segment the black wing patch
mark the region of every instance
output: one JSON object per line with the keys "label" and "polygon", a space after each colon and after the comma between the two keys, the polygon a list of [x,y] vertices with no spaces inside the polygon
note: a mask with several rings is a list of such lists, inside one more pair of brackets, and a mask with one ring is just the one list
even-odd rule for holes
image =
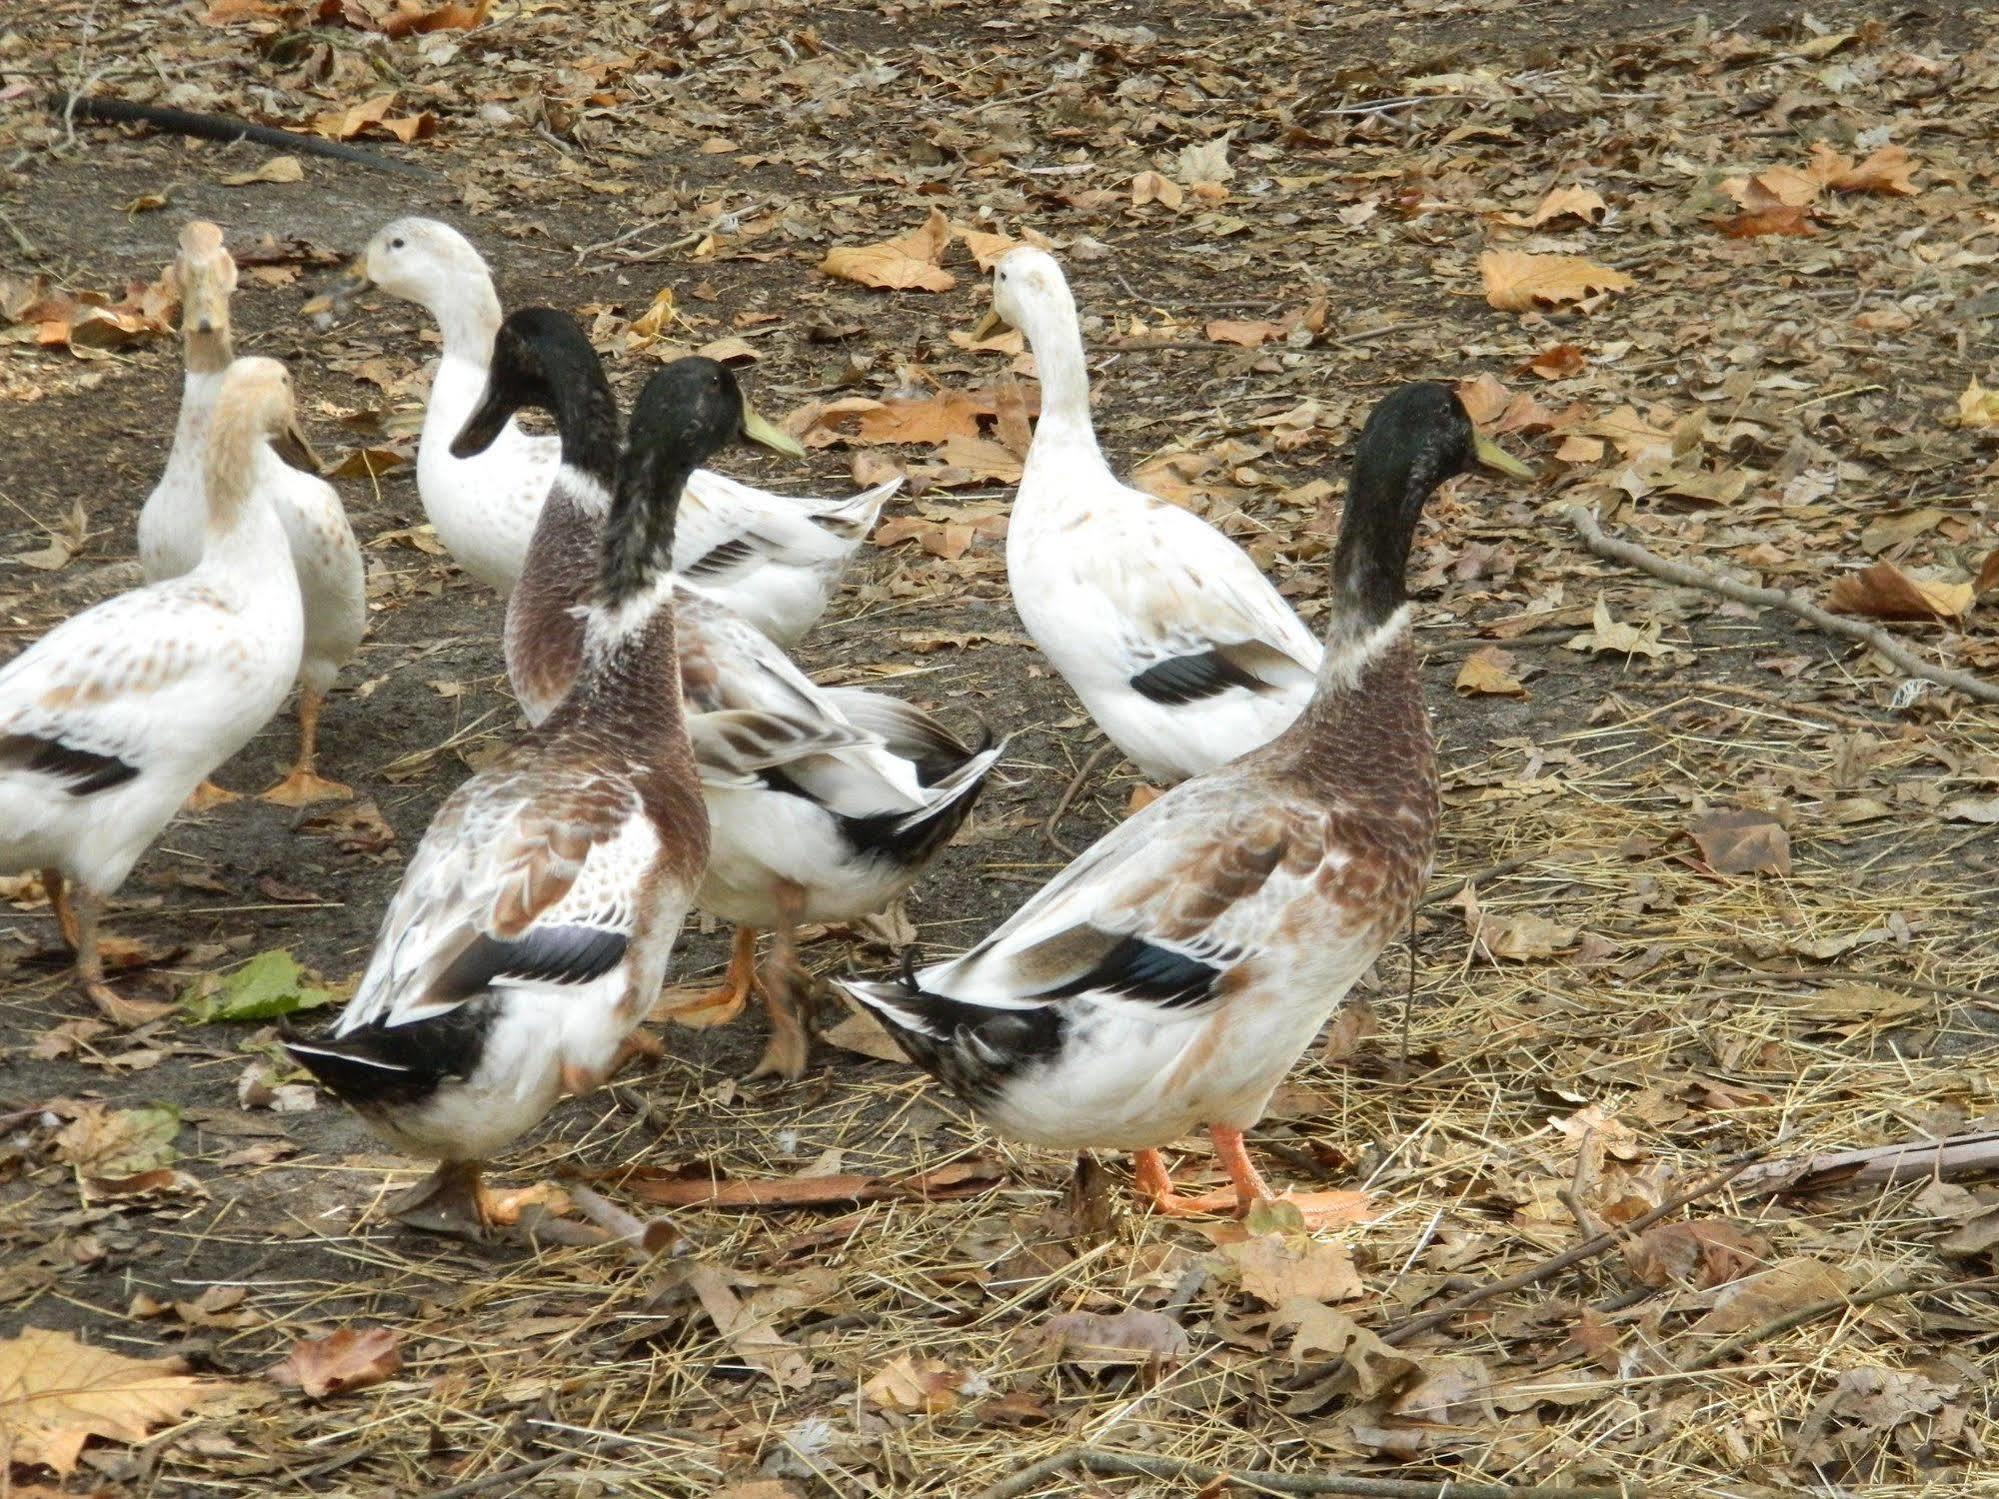
{"label": "black wing patch", "polygon": [[1111,993],[1148,1001],[1167,1009],[1191,1007],[1208,999],[1223,968],[1153,944],[1137,936],[1126,936],[1110,949],[1088,973],[1046,992],[1044,998],[1066,998],[1089,992]]}
{"label": "black wing patch", "polygon": [[282,1036],[287,1052],[331,1092],[357,1108],[408,1106],[422,1102],[446,1082],[470,1077],[478,1066],[487,1038],[501,1011],[495,1004],[477,1003],[397,1026],[365,1025],[346,1035],[308,1042],[288,1034]]}
{"label": "black wing patch", "polygon": [[739,537],[723,543],[702,556],[685,569],[680,570],[681,576],[689,578],[712,577],[729,571],[752,555],[753,549],[747,540]]}
{"label": "black wing patch", "polygon": [[30,735],[0,734],[0,768],[18,768],[68,782],[64,789],[73,797],[82,797],[121,785],[137,777],[139,770],[114,756],[79,749],[55,740]]}
{"label": "black wing patch", "polygon": [[481,934],[442,972],[429,994],[439,1001],[462,1001],[484,992],[498,979],[565,984],[587,983],[610,971],[622,958],[629,943],[625,933],[581,926],[539,928],[514,941],[503,941]]}
{"label": "black wing patch", "polygon": [[853,991],[875,1013],[913,1062],[933,1074],[976,1109],[991,1101],[1017,1072],[1053,1060],[1061,1053],[1069,1022],[1052,1006],[1039,1006],[1018,1010],[1000,1010],[956,1001],[904,983],[877,985],[872,996],[864,986]]}
{"label": "black wing patch", "polygon": [[1144,697],[1169,706],[1188,703],[1216,696],[1235,687],[1261,692],[1270,690],[1270,685],[1218,650],[1212,649],[1201,653],[1169,658],[1133,676],[1129,684]]}

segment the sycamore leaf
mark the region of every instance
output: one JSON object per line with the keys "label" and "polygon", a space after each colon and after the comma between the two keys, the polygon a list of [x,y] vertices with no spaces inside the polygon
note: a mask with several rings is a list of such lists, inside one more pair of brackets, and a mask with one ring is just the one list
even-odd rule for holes
{"label": "sycamore leaf", "polygon": [[180,1126],[179,1111],[167,1103],[110,1111],[99,1104],[91,1104],[81,1112],[55,1136],[58,1156],[88,1178],[123,1178],[168,1165],[176,1158],[175,1140]]}
{"label": "sycamore leaf", "polygon": [[944,214],[934,207],[923,225],[899,238],[859,247],[836,247],[828,252],[818,267],[822,272],[866,286],[882,289],[917,289],[934,292],[948,291],[956,285],[956,278],[940,266],[941,256],[951,237],[951,228]]}
{"label": "sycamore leaf", "polygon": [[1482,252],[1478,263],[1489,305],[1503,311],[1527,311],[1539,304],[1557,305],[1581,300],[1599,292],[1624,290],[1635,284],[1629,276],[1579,256],[1544,254],[1504,250]]}
{"label": "sycamore leaf", "polygon": [[1641,627],[1614,620],[1603,597],[1599,596],[1594,607],[1591,631],[1574,637],[1565,644],[1568,649],[1594,653],[1613,652],[1659,658],[1671,653],[1677,648],[1664,644],[1660,638],[1662,626],[1654,619]]}
{"label": "sycamore leaf", "polygon": [[400,1334],[390,1327],[343,1328],[323,1338],[299,1340],[284,1360],[265,1371],[274,1382],[300,1389],[308,1398],[317,1399],[363,1389],[386,1381],[401,1369]]}
{"label": "sycamore leaf", "polygon": [[1130,188],[1133,206],[1140,207],[1156,202],[1169,209],[1178,209],[1184,200],[1184,193],[1180,185],[1157,171],[1149,170],[1136,174],[1131,181]]}
{"label": "sycamore leaf", "polygon": [[1607,204],[1595,190],[1577,185],[1554,188],[1546,194],[1532,214],[1527,216],[1504,215],[1504,221],[1522,227],[1537,227],[1564,216],[1573,217],[1591,225],[1597,223],[1607,211]]}
{"label": "sycamore leaf", "polygon": [[1999,390],[1987,390],[1974,375],[1959,397],[1955,425],[1969,429],[1999,426]]}
{"label": "sycamore leaf", "polygon": [[1911,577],[1886,561],[1874,563],[1860,572],[1843,575],[1834,581],[1827,605],[1835,613],[1857,614],[1889,620],[1923,620],[1961,617],[1969,612],[1977,594],[1969,583],[1943,583]]}
{"label": "sycamore leaf", "polygon": [[303,180],[305,175],[302,164],[297,156],[279,155],[268,159],[254,170],[225,176],[221,180],[222,186],[242,186],[260,183],[295,183]]}
{"label": "sycamore leaf", "polygon": [[1809,173],[1834,191],[1845,193],[1875,193],[1895,195],[1914,195],[1921,191],[1910,179],[1917,166],[1905,148],[1892,145],[1880,147],[1857,165],[1821,140],[1812,146]]}
{"label": "sycamore leaf", "polygon": [[1246,348],[1256,348],[1267,342],[1284,337],[1287,330],[1280,324],[1268,321],[1217,319],[1205,324],[1205,335],[1212,341],[1239,345]]}
{"label": "sycamore leaf", "polygon": [[1730,238],[1747,238],[1771,235],[1806,236],[1816,233],[1804,208],[1779,204],[1767,208],[1752,210],[1714,221],[1721,233]]}
{"label": "sycamore leaf", "polygon": [[1687,831],[1712,869],[1721,874],[1791,874],[1789,834],[1771,813],[1744,809],[1721,809],[1702,814],[1691,822]]}
{"label": "sycamore leaf", "polygon": [[1496,646],[1485,646],[1467,656],[1461,666],[1454,685],[1459,692],[1488,695],[1524,696],[1527,690],[1514,674],[1515,660],[1511,654]]}
{"label": "sycamore leaf", "polygon": [[222,1384],[188,1376],[179,1360],[143,1361],[88,1346],[64,1333],[30,1327],[0,1347],[0,1460],[23,1466],[44,1465],[65,1476],[75,1470],[83,1446],[92,1436],[130,1443],[142,1442],[154,1428],[171,1422],[226,1392]]}
{"label": "sycamore leaf", "polygon": [[1331,1355],[1331,1360],[1341,1366],[1341,1379],[1334,1389],[1366,1400],[1405,1384],[1421,1367],[1416,1360],[1396,1349],[1337,1309],[1303,1296],[1284,1300],[1271,1319],[1272,1330],[1295,1329],[1289,1352],[1294,1362],[1302,1364],[1315,1355]]}
{"label": "sycamore leaf", "polygon": [[1219,1246],[1223,1256],[1234,1266],[1245,1292],[1274,1307],[1296,1296],[1322,1302],[1354,1299],[1365,1290],[1349,1250],[1344,1244],[1310,1238],[1302,1234],[1272,1232]]}
{"label": "sycamore leaf", "polygon": [[973,257],[981,271],[990,271],[1000,257],[1022,242],[1006,235],[978,230],[962,225],[953,224],[951,229]]}

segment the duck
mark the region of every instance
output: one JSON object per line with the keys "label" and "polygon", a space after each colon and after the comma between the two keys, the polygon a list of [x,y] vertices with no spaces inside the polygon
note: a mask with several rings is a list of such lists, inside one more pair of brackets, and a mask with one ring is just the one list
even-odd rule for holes
{"label": "duck", "polygon": [[635,405],[581,615],[582,651],[576,681],[553,712],[447,798],[430,824],[389,906],[358,991],[325,1039],[288,1039],[289,1054],[399,1150],[438,1164],[393,1210],[399,1221],[422,1230],[480,1237],[496,1220],[480,1179],[487,1159],[541,1121],[562,1095],[587,1093],[624,1063],[629,1039],[657,996],[709,854],[708,826],[678,687],[673,537],[688,472],[740,433],[740,402],[720,401],[702,373],[670,365],[649,379]]}
{"label": "duck", "polygon": [[[1042,248],[1020,245],[1004,253],[993,266],[992,308],[973,333],[981,338],[1003,323],[1020,330],[1033,356],[1040,387],[1039,412],[1011,513],[1006,541],[1008,584],[1025,629],[1115,748],[1155,785],[1170,785],[1215,769],[1266,743],[1293,723],[1312,700],[1322,665],[1322,646],[1244,551],[1199,516],[1121,481],[1104,457],[1092,423],[1089,378],[1076,304],[1058,260]],[[1481,439],[1479,454],[1524,475],[1524,466]]]}
{"label": "duck", "polygon": [[1243,1144],[1276,1086],[1388,943],[1406,930],[1432,865],[1439,815],[1438,775],[1416,658],[1405,576],[1412,537],[1429,494],[1477,460],[1477,435],[1454,391],[1437,383],[1398,387],[1373,408],[1356,443],[1348,498],[1331,566],[1331,608],[1313,689],[1298,717],[1268,742],[1169,789],[1083,852],[987,937],[962,955],[882,981],[843,981],[842,992],[877,1017],[908,1053],[1001,1135],[1047,1148],[1132,1151],[1139,1190],[1159,1212],[1188,1213],[1210,1205],[1175,1193],[1159,1148],[1205,1125],[1238,1213],[1273,1195]]}
{"label": "duck", "polygon": [[[709,820],[711,855],[696,907],[736,926],[726,978],[719,988],[675,1009],[673,1019],[692,1026],[719,1025],[735,1017],[754,988],[763,995],[770,1026],[768,1045],[749,1076],[802,1077],[811,1051],[800,998],[807,986],[792,935],[803,922],[847,922],[883,910],[901,897],[962,825],[1005,748],[985,733],[973,748],[920,708],[878,692],[815,686],[778,645],[702,582],[683,572],[676,598],[682,685]],[[597,355],[575,320],[550,309],[520,309],[501,323],[486,387],[457,442],[463,452],[496,438],[524,406],[547,411],[556,419],[563,458],[508,608],[504,639],[510,683],[531,723],[552,713],[573,688],[585,646],[577,612],[602,527],[601,478],[589,471],[612,395]],[[727,367],[697,358],[690,367],[742,412],[746,435],[754,417]],[[759,975],[754,944],[765,929],[776,936],[773,962]]]}
{"label": "duck", "polygon": [[260,730],[281,707],[300,669],[304,624],[298,579],[264,459],[267,450],[316,472],[318,461],[297,427],[290,375],[270,358],[239,358],[218,373],[201,440],[205,526],[198,559],[187,571],[109,598],[58,625],[0,668],[0,869],[39,872],[84,993],[107,1019],[127,1026],[156,1016],[169,1008],[125,999],[105,981],[99,932],[103,906],[195,788]]}
{"label": "duck", "polygon": [[[422,306],[437,321],[444,341],[419,437],[416,479],[425,511],[443,544],[468,575],[503,595],[510,593],[524,566],[538,517],[561,459],[558,440],[509,425],[479,452],[462,456],[451,449],[485,386],[503,316],[490,271],[473,244],[455,229],[431,218],[401,218],[382,228],[327,294],[307,307],[325,313],[371,286]],[[898,476],[845,499],[782,496],[699,470],[689,476],[676,536],[676,569],[697,580],[782,646],[796,645],[824,612],[856,551],[903,480]],[[795,441],[766,428],[757,434],[783,449]]]}
{"label": "duck", "polygon": [[[325,699],[341,671],[356,655],[366,629],[365,573],[360,551],[338,493],[323,477],[287,465],[267,446],[258,447],[256,486],[273,503],[287,536],[304,608],[304,644],[298,674],[298,750],[291,769],[260,798],[292,808],[352,797],[351,787],[317,774],[317,731]],[[233,359],[230,305],[238,274],[218,225],[197,219],[183,226],[171,275],[182,297],[183,393],[175,433],[163,472],[141,509],[138,525],[139,556],[146,581],[156,583],[188,573],[200,562],[209,527],[204,481],[205,441],[222,380]],[[197,810],[235,799],[233,794],[206,782],[192,799]]]}

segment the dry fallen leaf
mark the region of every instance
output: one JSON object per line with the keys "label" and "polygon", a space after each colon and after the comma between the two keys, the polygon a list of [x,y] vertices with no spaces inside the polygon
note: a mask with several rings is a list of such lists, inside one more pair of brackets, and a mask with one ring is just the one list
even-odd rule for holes
{"label": "dry fallen leaf", "polygon": [[1607,204],[1595,190],[1577,185],[1554,188],[1546,194],[1532,214],[1527,216],[1505,215],[1503,221],[1523,227],[1538,227],[1563,216],[1570,216],[1589,224],[1597,223],[1607,211]]}
{"label": "dry fallen leaf", "polygon": [[399,1332],[387,1327],[343,1328],[323,1338],[301,1340],[295,1343],[285,1359],[267,1369],[266,1376],[276,1383],[300,1389],[307,1397],[318,1399],[368,1388],[392,1377],[402,1366]]}
{"label": "dry fallen leaf", "polygon": [[882,289],[918,289],[933,292],[950,291],[956,284],[955,276],[941,268],[940,259],[953,231],[943,212],[933,208],[924,224],[906,234],[887,241],[856,247],[836,247],[828,252],[818,267],[822,272],[866,286]]}
{"label": "dry fallen leaf", "polygon": [[143,1441],[150,1431],[225,1393],[222,1384],[188,1376],[179,1360],[143,1361],[85,1345],[66,1333],[30,1327],[0,1345],[0,1463],[47,1466],[66,1476],[76,1468],[83,1445],[93,1436],[130,1443]]}
{"label": "dry fallen leaf", "polygon": [[1473,694],[1523,696],[1527,690],[1514,674],[1516,662],[1512,654],[1496,646],[1485,646],[1467,656],[1461,665],[1454,684],[1457,690]]}
{"label": "dry fallen leaf", "polygon": [[1131,179],[1130,189],[1133,206],[1140,207],[1156,202],[1169,209],[1178,209],[1184,200],[1184,193],[1180,185],[1156,171],[1148,170],[1137,174]]}
{"label": "dry fallen leaf", "polygon": [[964,1377],[944,1361],[932,1358],[919,1358],[905,1352],[897,1356],[862,1385],[861,1393],[876,1405],[896,1411],[942,1414],[956,1407]]}
{"label": "dry fallen leaf", "polygon": [[1960,618],[1971,610],[1977,596],[1972,584],[1944,583],[1914,578],[1887,562],[1877,562],[1858,573],[1842,575],[1834,581],[1827,604],[1834,613],[1857,614],[1892,620],[1920,620]]}
{"label": "dry fallen leaf", "polygon": [[1723,874],[1791,873],[1789,834],[1771,813],[1742,809],[1719,809],[1704,814],[1692,820],[1687,831],[1712,869]]}
{"label": "dry fallen leaf", "polygon": [[1800,207],[1779,204],[1715,220],[1716,227],[1725,235],[1732,238],[1750,238],[1771,235],[1806,236],[1815,233],[1806,210]]}
{"label": "dry fallen leaf", "polygon": [[1893,145],[1882,146],[1857,165],[1822,141],[1813,143],[1808,171],[1837,193],[1875,193],[1906,196],[1921,192],[1910,179],[1917,166],[1905,148]]}
{"label": "dry fallen leaf", "polygon": [[1578,256],[1543,254],[1504,250],[1482,252],[1478,265],[1489,305],[1503,311],[1528,311],[1541,304],[1556,305],[1579,301],[1597,293],[1624,290],[1635,284],[1628,275]]}
{"label": "dry fallen leaf", "polygon": [[1271,1318],[1272,1330],[1295,1329],[1288,1353],[1296,1364],[1326,1354],[1339,1370],[1331,1393],[1346,1393],[1365,1400],[1405,1384],[1421,1368],[1417,1360],[1397,1350],[1343,1312],[1313,1299],[1297,1297],[1283,1301]]}
{"label": "dry fallen leaf", "polygon": [[221,180],[222,186],[241,186],[259,183],[295,183],[303,180],[305,175],[302,163],[296,156],[280,155],[268,159],[254,170],[225,176]]}
{"label": "dry fallen leaf", "polygon": [[1752,1274],[1738,1272],[1738,1277],[1725,1284],[1708,1312],[1693,1325],[1696,1332],[1721,1334],[1737,1332],[1760,1326],[1801,1307],[1845,1295],[1852,1285],[1851,1278],[1842,1267],[1806,1256],[1784,1259]]}
{"label": "dry fallen leaf", "polygon": [[1040,1324],[1036,1332],[1039,1340],[1065,1362],[1089,1366],[1176,1365],[1188,1357],[1192,1343],[1184,1328],[1171,1317],[1149,1310],[1130,1308],[1111,1315],[1085,1311],[1056,1314]]}
{"label": "dry fallen leaf", "polygon": [[1567,642],[1566,649],[1596,653],[1609,652],[1658,658],[1673,652],[1675,648],[1663,643],[1660,638],[1662,628],[1658,620],[1649,621],[1642,627],[1614,620],[1605,600],[1600,594],[1594,606],[1591,631],[1576,636]]}
{"label": "dry fallen leaf", "polygon": [[1974,374],[1959,397],[1955,421],[1959,427],[1970,429],[1999,426],[1999,390],[1986,390]]}
{"label": "dry fallen leaf", "polygon": [[1273,1232],[1218,1246],[1221,1253],[1236,1269],[1244,1291],[1273,1307],[1297,1296],[1324,1303],[1362,1296],[1364,1288],[1350,1252],[1343,1243],[1312,1238],[1302,1234]]}
{"label": "dry fallen leaf", "polygon": [[1735,1281],[1768,1262],[1769,1243],[1720,1219],[1656,1224],[1624,1247],[1625,1258],[1635,1277],[1643,1284],[1660,1289],[1678,1283],[1706,1289]]}

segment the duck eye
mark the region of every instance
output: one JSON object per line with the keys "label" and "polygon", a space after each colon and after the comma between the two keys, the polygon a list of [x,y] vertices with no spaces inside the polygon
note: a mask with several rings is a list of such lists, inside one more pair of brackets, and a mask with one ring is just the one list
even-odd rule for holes
{"label": "duck eye", "polygon": [[391,240],[390,247],[393,250],[399,250],[405,247],[405,240],[399,237]]}

